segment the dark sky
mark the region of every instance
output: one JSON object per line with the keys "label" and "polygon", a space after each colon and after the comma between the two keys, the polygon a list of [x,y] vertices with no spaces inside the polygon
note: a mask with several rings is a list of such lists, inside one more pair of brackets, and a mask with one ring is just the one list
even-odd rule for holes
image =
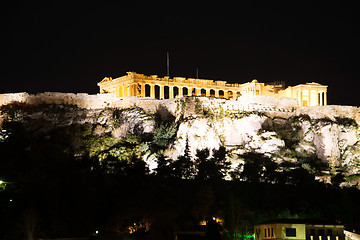
{"label": "dark sky", "polygon": [[286,85],[295,85],[300,83],[315,82],[328,85],[328,103],[332,104],[360,106],[358,94],[360,40],[359,27],[359,7],[349,1],[328,1],[316,4],[304,1],[215,1],[210,1],[201,3],[194,1],[134,1],[127,3],[121,1],[116,5],[107,5],[98,0],[96,4],[58,1],[38,2],[12,0],[2,4],[1,11],[1,57],[3,58],[0,91],[4,93],[25,91],[32,93],[48,91],[98,93],[97,83],[105,76],[117,77],[132,71],[149,75],[155,74],[161,76],[166,75],[166,51],[170,52],[170,76],[195,77],[197,67],[201,78],[243,83],[255,78],[261,82],[285,81]]}

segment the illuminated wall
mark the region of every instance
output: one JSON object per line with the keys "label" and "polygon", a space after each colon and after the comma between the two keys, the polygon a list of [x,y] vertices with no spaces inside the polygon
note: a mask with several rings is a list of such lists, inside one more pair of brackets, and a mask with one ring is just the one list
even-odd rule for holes
{"label": "illuminated wall", "polygon": [[[293,220],[295,223],[291,223],[291,219],[276,220],[259,224],[254,227],[255,240],[295,240],[345,240],[344,225],[339,224],[335,224],[307,223],[306,220],[297,219]],[[303,221],[303,223],[300,222]]]}
{"label": "illuminated wall", "polygon": [[263,224],[255,226],[255,232],[254,230],[256,240],[278,239],[301,240],[306,240],[306,229],[305,224],[300,224],[278,223],[274,223],[272,224]]}

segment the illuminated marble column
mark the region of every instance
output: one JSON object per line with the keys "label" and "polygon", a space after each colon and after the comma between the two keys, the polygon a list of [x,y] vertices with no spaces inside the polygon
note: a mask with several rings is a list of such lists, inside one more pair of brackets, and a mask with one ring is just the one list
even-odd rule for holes
{"label": "illuminated marble column", "polygon": [[219,98],[219,90],[215,90],[215,98]]}
{"label": "illuminated marble column", "polygon": [[179,98],[183,97],[183,87],[179,86],[178,89],[178,96]]}
{"label": "illuminated marble column", "polygon": [[328,92],[324,91],[324,106],[328,105],[327,104],[327,93]]}
{"label": "illuminated marble column", "polygon": [[151,98],[155,98],[155,85],[151,84],[150,85],[150,96]]}
{"label": "illuminated marble column", "polygon": [[[236,92],[233,91],[233,97],[235,99],[237,99],[238,95],[238,91],[234,91]],[[240,92],[239,93],[240,95]]]}
{"label": "illuminated marble column", "polygon": [[161,85],[159,87],[160,94],[159,92],[160,97],[158,98],[163,99],[164,99],[164,87],[165,86]]}
{"label": "illuminated marble column", "polygon": [[141,97],[145,97],[145,84],[141,84]]}
{"label": "illuminated marble column", "polygon": [[201,96],[201,89],[197,88],[195,88],[195,95],[197,96]]}
{"label": "illuminated marble column", "polygon": [[228,99],[228,92],[224,90],[224,98],[227,99]]}
{"label": "illuminated marble column", "polygon": [[313,90],[312,92],[311,90],[312,94],[313,106],[319,106],[319,92],[317,90]]}
{"label": "illuminated marble column", "polygon": [[126,95],[126,85],[123,85],[122,88],[122,97],[125,97]]}
{"label": "illuminated marble column", "polygon": [[300,106],[302,106],[302,92],[300,89],[298,92],[298,97],[297,97],[299,105]]}
{"label": "illuminated marble column", "polygon": [[174,97],[173,94],[174,96],[173,90],[173,86],[169,86],[169,99],[175,98]]}
{"label": "illuminated marble column", "polygon": [[204,96],[209,97],[210,97],[210,89],[206,89],[206,95]]}

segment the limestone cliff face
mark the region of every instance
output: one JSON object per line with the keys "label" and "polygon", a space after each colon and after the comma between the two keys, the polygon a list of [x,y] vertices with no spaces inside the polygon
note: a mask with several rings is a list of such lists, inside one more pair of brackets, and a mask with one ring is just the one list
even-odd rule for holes
{"label": "limestone cliff face", "polygon": [[[302,159],[319,159],[323,163],[327,164],[328,168],[323,170],[322,180],[329,181],[330,176],[342,170],[348,178],[347,184],[358,184],[360,177],[360,132],[358,126],[360,122],[360,112],[357,107],[339,106],[309,107],[298,107],[296,102],[292,99],[277,99],[269,97],[255,96],[241,98],[234,100],[211,99],[202,97],[165,100],[158,100],[146,98],[117,98],[109,95],[98,98],[85,96],[60,94],[54,95],[49,94],[33,96],[23,94],[15,97],[3,96],[3,102],[8,103],[11,99],[19,103],[1,106],[0,122],[17,121],[23,122],[27,129],[33,134],[44,134],[52,129],[77,124],[91,124],[93,133],[99,135],[110,134],[115,139],[120,139],[125,137],[129,134],[151,135],[159,124],[157,117],[166,122],[176,122],[178,127],[174,140],[167,146],[164,152],[170,158],[175,159],[183,153],[187,140],[189,145],[191,154],[195,156],[197,150],[206,148],[211,149],[217,149],[221,146],[225,146],[228,150],[227,158],[231,161],[233,170],[243,163],[241,155],[247,152],[255,152],[269,157],[274,161],[278,163],[303,161],[303,167],[312,172],[312,164]],[[144,149],[143,157],[149,164],[154,162],[155,154]],[[0,140],[5,138],[3,134]],[[78,103],[77,98],[81,98]]]}
{"label": "limestone cliff face", "polygon": [[[341,169],[350,175],[360,174],[360,146],[359,141],[360,133],[358,127],[352,125],[329,121],[328,119],[323,120],[311,119],[307,117],[273,118],[266,116],[260,116],[255,112],[238,120],[227,116],[217,119],[201,118],[197,118],[181,123],[177,135],[174,147],[179,153],[183,152],[185,145],[185,139],[188,139],[191,152],[194,156],[198,149],[208,148],[211,149],[218,149],[221,145],[225,145],[229,151],[229,160],[235,156],[247,152],[255,152],[263,154],[270,157],[275,161],[279,163],[286,162],[296,162],[299,157],[317,157],[322,161],[335,169]],[[236,164],[241,164],[241,161]]]}

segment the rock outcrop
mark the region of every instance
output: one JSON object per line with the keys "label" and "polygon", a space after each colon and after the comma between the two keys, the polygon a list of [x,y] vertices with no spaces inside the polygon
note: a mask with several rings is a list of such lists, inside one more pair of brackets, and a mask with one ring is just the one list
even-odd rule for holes
{"label": "rock outcrop", "polygon": [[[221,146],[225,146],[228,150],[228,159],[234,163],[231,167],[236,168],[240,163],[238,156],[247,152],[255,152],[269,157],[278,163],[285,162],[295,162],[302,158],[316,158],[327,164],[329,174],[335,174],[341,169],[349,179],[348,184],[358,184],[360,174],[360,150],[359,137],[360,111],[358,107],[344,106],[299,107],[294,99],[278,99],[270,97],[258,96],[241,97],[236,100],[213,99],[202,97],[192,97],[177,99],[160,100],[148,98],[127,97],[119,98],[112,94],[101,94],[95,95],[59,93],[44,93],[33,95],[25,93],[0,95],[1,111],[0,122],[13,121],[22,121],[31,133],[38,134],[48,131],[52,128],[74,124],[93,124],[100,136],[103,132],[111,133],[113,138],[118,139],[125,137],[128,133],[137,134],[152,134],[156,126],[155,114],[165,121],[175,121],[179,124],[174,142],[168,146],[165,152],[167,156],[174,159],[183,153],[187,141],[190,148],[191,155],[195,156],[197,150],[206,149],[217,149]],[[35,109],[28,106],[40,106]]]}

